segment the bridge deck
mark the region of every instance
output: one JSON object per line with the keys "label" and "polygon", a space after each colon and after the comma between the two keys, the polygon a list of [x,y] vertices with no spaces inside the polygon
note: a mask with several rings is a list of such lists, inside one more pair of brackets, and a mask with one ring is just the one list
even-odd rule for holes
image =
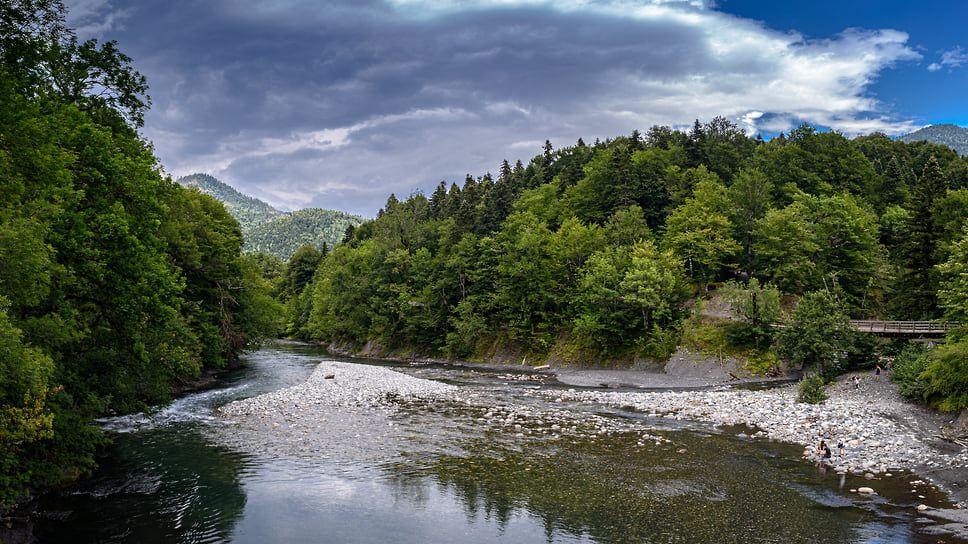
{"label": "bridge deck", "polygon": [[[961,327],[961,323],[952,321],[893,321],[871,320],[851,320],[850,324],[860,332],[889,336],[919,336],[938,337],[942,336],[947,332]],[[773,328],[784,329],[790,326],[785,323],[774,323]]]}
{"label": "bridge deck", "polygon": [[891,335],[914,335],[937,336],[944,335],[947,331],[959,328],[962,325],[958,322],[946,321],[889,321],[867,320],[852,320],[849,322],[861,332]]}

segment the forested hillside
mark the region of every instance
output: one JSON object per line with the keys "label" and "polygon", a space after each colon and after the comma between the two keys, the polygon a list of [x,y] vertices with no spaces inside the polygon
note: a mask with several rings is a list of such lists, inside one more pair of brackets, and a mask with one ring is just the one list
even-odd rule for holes
{"label": "forested hillside", "polygon": [[901,141],[908,143],[919,141],[925,141],[947,146],[955,150],[959,155],[963,156],[968,155],[968,129],[952,124],[938,124],[926,127],[900,137]]}
{"label": "forested hillside", "polygon": [[241,255],[242,235],[238,224],[217,200],[160,176],[160,166],[138,131],[149,102],[146,82],[113,43],[79,42],[64,22],[63,6],[57,1],[26,0],[0,3],[0,287],[0,489],[0,508],[8,506],[34,487],[56,485],[93,469],[96,448],[105,438],[93,421],[96,416],[133,411],[171,399],[172,385],[197,377],[203,369],[226,367],[247,346],[277,332],[276,316],[280,313],[254,259]]}
{"label": "forested hillside", "polygon": [[230,214],[240,222],[245,240],[243,250],[250,253],[263,253],[287,261],[301,246],[310,245],[318,249],[334,246],[341,240],[346,229],[357,226],[363,222],[361,217],[338,211],[312,208],[300,210],[289,214],[278,211],[265,202],[242,194],[226,184],[211,176],[203,174],[196,174],[180,178],[178,182],[184,185],[193,186],[223,202]]}
{"label": "forested hillside", "polygon": [[301,246],[310,245],[316,248],[332,247],[341,241],[347,228],[359,226],[364,221],[361,217],[338,211],[311,208],[293,212],[246,231],[244,250],[248,252],[259,252],[274,256],[286,262]]}
{"label": "forested hillside", "polygon": [[[354,228],[330,254],[290,263],[290,276],[303,278],[283,294],[290,334],[322,341],[362,343],[375,339],[387,346],[444,356],[485,359],[497,350],[537,364],[553,355],[580,354],[583,361],[636,357],[667,358],[681,343],[740,348],[762,365],[818,365],[823,369],[873,364],[873,344],[848,330],[848,317],[968,320],[964,274],[968,212],[968,163],[949,148],[925,142],[902,143],[878,133],[853,139],[805,126],[769,141],[749,137],[722,117],[683,131],[656,126],[646,132],[555,149],[550,143],[527,164],[503,162],[495,178],[489,173],[402,200],[391,195],[376,219]],[[952,410],[968,404],[965,378],[953,379],[966,363],[954,355],[968,347],[956,336],[934,351],[917,393]],[[689,299],[704,297],[710,287],[723,289],[744,321],[732,326],[708,327],[689,312]],[[792,327],[779,334],[769,324],[779,313],[780,298],[802,302],[784,317]]]}
{"label": "forested hillside", "polygon": [[196,187],[204,193],[212,196],[223,203],[228,211],[239,223],[244,233],[254,228],[285,215],[285,213],[274,208],[267,203],[243,194],[212,176],[204,174],[194,174],[180,178],[176,181],[182,185]]}

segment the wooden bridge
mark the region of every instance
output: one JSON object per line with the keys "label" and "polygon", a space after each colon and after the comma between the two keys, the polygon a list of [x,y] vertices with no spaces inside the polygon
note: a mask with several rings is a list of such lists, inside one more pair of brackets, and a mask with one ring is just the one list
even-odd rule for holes
{"label": "wooden bridge", "polygon": [[950,330],[962,327],[960,322],[936,320],[932,321],[889,321],[867,320],[850,320],[851,325],[861,332],[876,334],[880,336],[912,337],[940,337]]}
{"label": "wooden bridge", "polygon": [[[947,332],[961,327],[961,322],[937,320],[933,321],[891,321],[869,320],[850,320],[850,325],[860,332],[874,334],[884,337],[911,337],[918,338],[923,337],[930,338],[943,336]],[[786,323],[773,323],[773,328],[784,329],[790,326]]]}

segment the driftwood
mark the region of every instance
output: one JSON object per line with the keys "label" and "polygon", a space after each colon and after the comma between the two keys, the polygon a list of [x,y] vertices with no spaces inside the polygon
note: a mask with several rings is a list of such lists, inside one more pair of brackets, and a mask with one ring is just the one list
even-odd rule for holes
{"label": "driftwood", "polygon": [[954,443],[963,447],[968,448],[968,441],[967,441],[960,437],[951,436],[944,430],[942,430],[942,434],[935,435],[936,438],[944,439],[943,440]]}

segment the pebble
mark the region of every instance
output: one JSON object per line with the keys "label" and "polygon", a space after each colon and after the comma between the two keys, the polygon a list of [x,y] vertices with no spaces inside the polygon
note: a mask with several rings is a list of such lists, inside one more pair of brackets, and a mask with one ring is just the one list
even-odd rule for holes
{"label": "pebble", "polygon": [[[805,446],[803,456],[812,461],[829,463],[840,472],[855,473],[870,478],[900,470],[928,467],[939,468],[968,465],[968,453],[946,453],[933,449],[891,417],[892,407],[883,399],[859,395],[852,391],[831,392],[831,398],[821,405],[798,403],[796,385],[767,389],[669,390],[622,392],[595,390],[527,390],[526,395],[544,398],[556,403],[576,402],[636,410],[651,417],[705,422],[718,426],[744,425],[753,428],[752,438],[773,440]],[[381,366],[330,361],[321,362],[305,383],[292,387],[227,404],[217,410],[222,416],[232,418],[283,416],[288,423],[305,417],[324,423],[328,414],[320,409],[376,409],[392,412],[414,401],[451,401],[463,406],[469,420],[522,435],[556,438],[561,436],[584,437],[602,436],[630,430],[630,425],[615,418],[605,418],[585,411],[563,410],[551,404],[539,409],[512,403],[494,405],[493,397],[469,393],[454,385],[418,378]],[[826,440],[834,456],[822,461],[815,449],[820,439]],[[668,442],[639,429],[642,440]],[[847,452],[841,456],[836,445],[844,436]]]}
{"label": "pebble", "polygon": [[262,415],[281,412],[287,415],[292,415],[289,410],[304,410],[314,405],[342,407],[366,407],[383,406],[394,400],[406,400],[448,398],[459,390],[456,386],[439,382],[412,377],[385,367],[337,362],[323,362],[318,365],[306,382],[292,387],[227,404],[217,410],[224,416]]}
{"label": "pebble", "polygon": [[[694,420],[720,426],[744,425],[758,429],[753,436],[806,446],[802,456],[812,461],[826,462],[846,472],[863,473],[869,478],[903,469],[913,470],[922,466],[939,467],[965,466],[968,462],[968,453],[947,454],[929,447],[916,436],[887,416],[891,410],[886,401],[873,401],[868,397],[846,394],[832,395],[825,403],[818,405],[797,402],[796,385],[763,390],[717,390],[618,392],[589,390],[546,393],[554,398],[631,409],[664,418]],[[821,438],[827,442],[833,455],[831,459],[823,460],[815,449]],[[846,453],[841,455],[836,447],[842,435],[845,439]]]}

